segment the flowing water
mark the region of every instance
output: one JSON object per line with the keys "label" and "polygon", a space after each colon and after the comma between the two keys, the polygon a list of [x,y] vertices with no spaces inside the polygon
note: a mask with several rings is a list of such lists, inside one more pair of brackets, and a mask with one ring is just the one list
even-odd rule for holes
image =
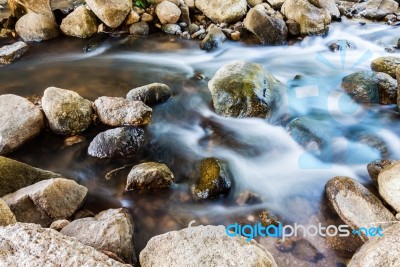
{"label": "flowing water", "polygon": [[[126,207],[131,211],[135,224],[135,246],[138,253],[154,235],[186,227],[193,219],[198,224],[229,224],[235,222],[255,222],[257,211],[267,210],[275,214],[286,223],[325,224],[337,222],[324,200],[324,186],[327,180],[335,176],[349,176],[366,184],[370,183],[365,164],[382,157],[399,159],[400,125],[396,106],[360,106],[349,100],[340,87],[342,77],[359,70],[367,70],[372,59],[386,54],[384,47],[395,43],[399,35],[399,28],[375,24],[363,25],[346,21],[334,24],[326,37],[310,37],[295,45],[280,47],[269,47],[240,43],[227,43],[220,49],[210,53],[199,50],[197,42],[163,35],[109,38],[87,53],[81,52],[87,41],[67,38],[32,44],[28,53],[11,65],[0,69],[0,94],[11,93],[28,97],[41,96],[46,87],[53,86],[73,90],[92,101],[101,96],[125,96],[130,89],[153,82],[167,83],[175,94],[169,101],[154,107],[152,123],[147,128],[150,138],[149,145],[140,157],[129,160],[98,160],[87,155],[87,147],[94,136],[106,128],[94,125],[82,135],[85,141],[71,146],[65,144],[65,138],[45,132],[12,154],[11,157],[41,168],[53,170],[73,179],[89,188],[89,195],[84,208],[95,212],[114,207]],[[233,60],[238,60],[259,63],[288,86],[273,116],[267,120],[222,118],[214,113],[207,84],[218,68]],[[196,178],[199,159],[214,156],[227,161],[234,180],[234,186],[227,197],[210,201],[199,201],[192,198],[190,190]],[[177,181],[171,190],[147,194],[124,192],[127,173],[134,164],[152,160],[166,163],[174,173]],[[316,263],[300,261],[290,253],[280,253],[273,245],[273,238],[259,240],[271,251],[280,266],[335,266],[346,261],[328,248],[323,239],[309,240],[325,257]],[[327,146],[321,147],[312,142],[302,146],[293,139],[285,127],[289,118],[305,117],[319,121],[311,127],[326,139]],[[262,203],[240,206],[235,203],[240,193],[248,190],[256,193],[262,198]],[[328,42],[343,38],[354,44],[355,48],[334,53],[329,50]],[[124,170],[115,173],[111,179],[104,179],[108,171],[127,165]],[[292,80],[297,75],[301,75],[301,79]]]}

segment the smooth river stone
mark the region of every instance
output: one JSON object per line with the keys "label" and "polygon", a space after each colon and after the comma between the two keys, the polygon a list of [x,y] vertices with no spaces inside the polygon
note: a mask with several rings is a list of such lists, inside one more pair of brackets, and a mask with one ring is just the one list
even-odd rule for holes
{"label": "smooth river stone", "polygon": [[387,166],[379,173],[377,181],[378,181],[379,193],[386,202],[391,206],[398,212],[400,212],[400,193],[399,195],[400,189],[400,162],[396,162]]}

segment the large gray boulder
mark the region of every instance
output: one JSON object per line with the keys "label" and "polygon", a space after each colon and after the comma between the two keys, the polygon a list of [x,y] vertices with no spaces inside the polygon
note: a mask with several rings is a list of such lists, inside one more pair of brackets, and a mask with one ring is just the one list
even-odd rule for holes
{"label": "large gray boulder", "polygon": [[60,27],[61,31],[66,35],[81,38],[86,38],[90,37],[96,33],[98,26],[96,17],[93,12],[84,6],[80,6],[62,20]]}
{"label": "large gray boulder", "polygon": [[285,86],[269,73],[259,64],[249,63],[236,61],[227,64],[220,68],[208,84],[209,90],[211,91],[214,107],[217,113],[226,117],[237,117],[239,118],[254,117],[266,118],[270,113],[274,102],[279,96],[281,89]]}
{"label": "large gray boulder", "polygon": [[20,18],[15,25],[15,29],[17,33],[24,41],[29,42],[39,42],[45,40],[51,39],[57,37],[59,34],[59,30],[58,26],[54,21],[54,20],[44,15],[39,14],[35,13],[28,13]]}
{"label": "large gray boulder", "polygon": [[11,152],[33,137],[39,134],[44,127],[44,117],[39,108],[25,98],[16,95],[8,94],[6,95],[1,95],[0,100],[0,155],[4,155]]}
{"label": "large gray boulder", "polygon": [[28,50],[28,45],[24,42],[20,41],[10,45],[6,45],[1,47],[0,50],[0,65],[4,65],[9,64],[20,57]]}
{"label": "large gray boulder", "polygon": [[86,0],[86,2],[89,7],[96,15],[99,19],[105,23],[108,27],[113,28],[120,26],[127,16],[131,10],[132,6],[132,0]]}
{"label": "large gray boulder", "polygon": [[92,247],[100,251],[108,251],[114,253],[126,263],[133,263],[135,255],[133,244],[133,227],[130,214],[124,209],[109,209],[98,214],[94,217],[89,217],[76,220],[70,223],[61,230],[61,233],[68,236],[76,238],[79,242]]}
{"label": "large gray boulder", "polygon": [[92,109],[92,102],[83,98],[76,93],[72,91],[54,87],[50,87],[46,89],[42,98],[42,108],[47,118],[52,131],[59,134],[70,135],[75,135],[87,129],[90,125],[92,121],[93,110]]}
{"label": "large gray boulder", "polygon": [[17,222],[15,216],[10,209],[6,203],[1,197],[0,200],[0,227],[2,226],[6,226],[10,224],[13,224]]}
{"label": "large gray boulder", "polygon": [[330,12],[326,9],[317,7],[311,3],[307,0],[286,0],[282,6],[281,11],[286,17],[288,19],[293,20],[300,24],[300,33],[305,35],[312,34],[321,34],[327,31],[331,21],[331,17]]}
{"label": "large gray boulder", "polygon": [[195,3],[196,7],[215,23],[219,23],[223,22],[230,23],[236,22],[242,18],[246,14],[247,10],[247,0],[227,0],[223,1],[217,0],[196,0]]}
{"label": "large gray boulder", "polygon": [[78,184],[72,180],[61,178],[52,179],[44,180],[30,186],[21,189],[13,193],[4,196],[3,199],[7,204],[15,215],[18,222],[36,223],[46,227],[50,226],[51,222],[62,219],[66,219],[72,216],[81,205],[86,197],[87,192],[87,188]]}
{"label": "large gray boulder", "polygon": [[147,244],[140,254],[140,263],[142,267],[156,266],[160,267],[177,266],[231,266],[254,267],[260,266],[267,267],[276,267],[277,265],[269,252],[262,246],[253,240],[247,243],[246,238],[237,236],[233,237],[228,236],[224,226],[199,226],[187,228],[179,231],[174,231],[153,237]]}
{"label": "large gray boulder", "polygon": [[[336,212],[344,222],[352,228],[357,230],[363,227],[376,227],[380,226],[384,229],[390,225],[390,222],[397,220],[394,216],[382,203],[379,199],[360,183],[348,177],[335,177],[326,183],[325,191],[328,199]],[[362,232],[361,238],[366,241],[370,238]]]}
{"label": "large gray boulder", "polygon": [[400,212],[400,197],[399,193],[400,187],[400,162],[398,161],[388,165],[382,169],[378,176],[377,182],[378,182],[379,193],[384,200],[398,212]]}
{"label": "large gray boulder", "polygon": [[394,0],[368,0],[366,4],[366,8],[364,12],[362,12],[362,14],[369,18],[374,19],[382,19],[387,15],[395,13],[398,9],[399,3]]}
{"label": "large gray boulder", "polygon": [[47,16],[49,18],[54,20],[54,16],[51,8],[50,1],[51,0],[7,0],[11,11],[11,13],[14,17],[19,18],[28,13],[35,13]]}
{"label": "large gray boulder", "polygon": [[173,3],[169,1],[163,1],[157,5],[156,8],[155,13],[156,11],[157,16],[162,24],[176,24],[180,18],[181,14],[181,10],[178,7],[178,6]]}
{"label": "large gray boulder", "polygon": [[0,245],[1,249],[0,256],[0,266],[7,266],[21,267],[28,266],[52,266],[56,267],[71,266],[94,267],[92,266],[113,267],[118,267],[123,266],[128,267],[132,265],[126,265],[109,258],[104,254],[89,246],[83,244],[74,238],[63,235],[54,230],[42,228],[38,225],[22,223],[18,223],[5,227],[0,227]]}
{"label": "large gray boulder", "polygon": [[53,178],[58,178],[62,175],[55,173],[35,168],[24,163],[19,162],[5,157],[0,156],[0,197],[5,195],[16,191],[20,189],[31,185],[40,181]]}
{"label": "large gray boulder", "polygon": [[168,188],[174,181],[174,176],[170,169],[164,164],[155,162],[145,162],[147,163],[142,163],[133,167],[128,175],[126,189],[127,191],[134,190],[154,190]]}

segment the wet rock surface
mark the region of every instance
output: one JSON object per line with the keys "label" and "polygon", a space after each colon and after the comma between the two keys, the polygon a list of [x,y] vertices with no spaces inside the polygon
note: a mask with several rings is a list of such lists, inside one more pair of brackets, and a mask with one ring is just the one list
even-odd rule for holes
{"label": "wet rock surface", "polygon": [[144,22],[136,22],[138,23],[134,23],[130,26],[129,31],[131,35],[148,35],[150,30],[149,27],[148,23]]}
{"label": "wet rock surface", "polygon": [[151,162],[147,162],[134,166],[130,172],[127,179],[126,191],[137,190],[155,190],[167,188],[174,182],[174,176],[170,169],[166,165],[161,163]]}
{"label": "wet rock surface", "polygon": [[36,223],[46,227],[50,226],[51,222],[55,220],[70,218],[81,205],[86,197],[87,192],[87,188],[76,183],[75,181],[61,178],[52,179],[44,180],[30,186],[21,189],[13,193],[3,196],[3,199],[7,204],[15,215],[18,222]]}
{"label": "wet rock surface", "polygon": [[54,20],[44,15],[39,14],[35,13],[28,13],[20,18],[15,25],[15,29],[17,33],[24,41],[29,42],[39,42],[43,40],[48,40],[57,37],[59,34],[59,30],[58,26],[54,21]]}
{"label": "wet rock surface", "polygon": [[247,8],[247,4],[246,0],[228,0],[224,1],[212,0],[196,0],[195,3],[196,7],[205,14],[208,18],[217,23],[224,22],[230,23],[231,22],[235,22],[239,20],[246,14]]}
{"label": "wet rock surface", "polygon": [[135,88],[129,91],[126,97],[127,99],[135,101],[141,101],[145,103],[147,105],[152,105],[164,102],[170,98],[171,96],[172,98],[172,92],[169,86],[166,85],[161,83],[153,83],[151,84],[150,84]]}
{"label": "wet rock surface", "polygon": [[42,113],[39,108],[26,99],[16,95],[8,94],[6,95],[1,95],[0,100],[0,155],[4,155],[13,151],[19,147],[24,143],[39,134],[44,127],[44,118]]}
{"label": "wet rock surface", "polygon": [[209,51],[215,48],[218,48],[222,43],[226,41],[227,38],[221,29],[215,26],[209,29],[207,34],[200,44],[200,48],[203,50]]}
{"label": "wet rock surface", "polygon": [[66,35],[76,37],[83,38],[87,38],[93,36],[97,31],[97,20],[93,12],[84,6],[80,6],[67,16],[63,20],[60,26],[61,31]]}
{"label": "wet rock surface", "polygon": [[388,57],[381,57],[376,59],[371,62],[371,68],[373,71],[386,73],[387,74],[391,76],[392,78],[396,79],[396,70],[400,65],[400,58],[398,57],[386,56]]}
{"label": "wet rock surface", "polygon": [[86,3],[89,7],[96,15],[100,20],[104,22],[107,26],[111,28],[115,28],[121,25],[131,10],[132,6],[132,1],[128,0],[87,0]]}
{"label": "wet rock surface", "polygon": [[177,231],[170,232],[153,237],[147,244],[140,254],[140,263],[142,267],[153,266],[157,266],[161,267],[168,266],[172,266],[178,264],[182,266],[226,266],[232,264],[245,267],[248,266],[256,267],[254,266],[276,267],[277,265],[269,252],[255,241],[246,242],[245,237],[229,237],[226,233],[225,227],[221,226],[200,226],[196,227],[192,227]]}
{"label": "wet rock surface", "polygon": [[28,45],[24,42],[20,41],[10,45],[2,46],[0,49],[0,65],[4,65],[9,64],[15,60],[19,58],[28,50]]}
{"label": "wet rock surface", "polygon": [[0,264],[6,266],[14,266],[18,262],[18,266],[46,266],[51,263],[55,266],[121,266],[131,266],[117,262],[91,247],[84,245],[73,238],[61,234],[54,230],[42,228],[38,225],[22,223],[17,223],[13,225],[5,227],[0,227],[0,237],[1,243]]}
{"label": "wet rock surface", "polygon": [[382,170],[386,167],[392,164],[396,163],[396,161],[390,160],[377,160],[372,162],[367,165],[367,169],[370,176],[375,185],[378,186],[378,177]]}
{"label": "wet rock surface", "polygon": [[0,198],[0,227],[5,226],[16,223],[17,222],[15,216],[12,212],[8,206],[4,201],[4,200]]}
{"label": "wet rock surface", "polygon": [[398,161],[394,163],[389,164],[382,169],[378,176],[377,182],[378,180],[379,193],[386,202],[391,206],[398,212],[400,212],[400,197],[399,193],[400,187],[400,162]]}
{"label": "wet rock surface", "polygon": [[94,157],[101,158],[127,158],[132,157],[136,155],[141,152],[146,143],[145,135],[145,131],[141,128],[129,127],[120,127],[114,129],[108,130],[97,135],[90,144],[88,150],[88,154]]}
{"label": "wet rock surface", "polygon": [[90,246],[100,251],[109,251],[114,253],[126,263],[132,264],[134,261],[135,254],[133,246],[133,226],[131,222],[131,217],[126,209],[109,209],[98,214],[93,218],[84,218],[73,221],[64,227],[60,232],[64,235],[76,238],[80,242],[85,245]]}
{"label": "wet rock surface", "polygon": [[55,19],[51,8],[50,1],[51,0],[34,0],[36,1],[28,0],[8,0],[7,2],[14,17],[19,18],[28,13],[29,12],[31,12],[39,14],[44,15],[51,19]]}

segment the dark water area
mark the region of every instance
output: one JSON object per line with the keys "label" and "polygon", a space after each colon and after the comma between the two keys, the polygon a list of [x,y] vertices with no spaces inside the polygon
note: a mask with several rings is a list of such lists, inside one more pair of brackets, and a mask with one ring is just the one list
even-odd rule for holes
{"label": "dark water area", "polygon": [[[93,101],[100,96],[124,96],[133,88],[155,82],[166,83],[173,91],[173,98],[153,108],[152,122],[147,128],[148,144],[143,154],[128,160],[101,160],[90,157],[86,151],[94,136],[108,127],[95,125],[81,135],[84,141],[73,145],[66,144],[66,138],[45,131],[9,156],[40,168],[58,172],[89,188],[89,196],[83,208],[96,212],[109,208],[128,207],[135,223],[135,247],[138,253],[152,236],[170,231],[185,228],[192,219],[198,224],[229,224],[235,222],[256,222],[258,211],[269,210],[287,223],[315,224],[319,222],[326,224],[338,223],[327,204],[324,195],[324,186],[327,180],[335,176],[349,176],[367,185],[370,183],[365,164],[379,158],[399,159],[400,133],[399,115],[395,106],[359,106],[345,97],[339,83],[344,76],[359,70],[367,70],[372,59],[388,54],[383,48],[395,44],[399,34],[399,28],[382,25],[361,25],[344,21],[333,25],[326,37],[308,37],[302,43],[287,47],[265,47],[231,42],[214,52],[209,53],[199,50],[197,42],[163,35],[152,35],[145,37],[111,37],[102,42],[89,53],[83,53],[87,40],[63,38],[30,45],[30,51],[12,65],[0,68],[0,94],[10,93],[28,97],[41,97],[47,87],[54,86],[75,91],[83,97]],[[268,119],[233,119],[220,117],[212,110],[211,99],[207,84],[218,68],[233,60],[241,60],[261,64],[288,87],[272,117]],[[234,187],[225,198],[209,201],[198,201],[191,196],[191,188],[197,176],[199,160],[212,155],[228,162],[234,181]],[[170,190],[149,193],[125,192],[126,176],[132,166],[145,161],[158,161],[167,164],[173,172],[177,183]],[[324,133],[333,145],[315,154],[313,148],[303,148],[290,135],[285,127],[287,118],[305,117],[319,121],[314,129]],[[289,253],[281,253],[273,246],[273,238],[260,240],[274,256],[279,266],[333,266],[347,261],[329,249],[322,237],[309,240],[325,257],[317,263],[302,262]],[[236,200],[240,194],[247,190],[257,193],[263,201],[257,204],[238,206]],[[355,44],[355,49],[334,53],[329,50],[328,43],[338,39],[345,39]],[[112,170],[126,166],[107,181],[106,174]],[[302,75],[303,79],[294,81],[295,75]]]}

